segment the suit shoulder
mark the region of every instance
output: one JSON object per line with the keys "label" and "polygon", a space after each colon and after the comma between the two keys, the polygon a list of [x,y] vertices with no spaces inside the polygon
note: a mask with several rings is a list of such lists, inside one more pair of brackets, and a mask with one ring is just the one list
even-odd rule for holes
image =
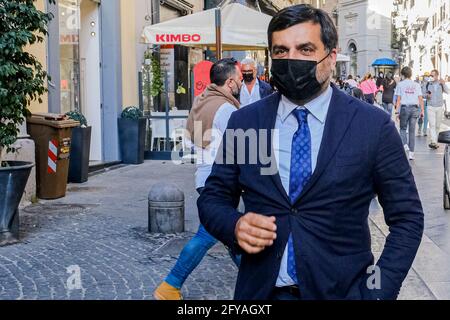
{"label": "suit shoulder", "polygon": [[379,107],[377,107],[359,99],[349,96],[348,97],[348,103],[357,109],[357,114],[361,117],[367,119],[369,126],[371,122],[372,123],[387,122],[391,119],[390,118],[389,114]]}
{"label": "suit shoulder", "polygon": [[272,88],[269,83],[266,82],[262,80],[257,80],[259,81],[259,85],[264,88],[270,88],[270,89]]}

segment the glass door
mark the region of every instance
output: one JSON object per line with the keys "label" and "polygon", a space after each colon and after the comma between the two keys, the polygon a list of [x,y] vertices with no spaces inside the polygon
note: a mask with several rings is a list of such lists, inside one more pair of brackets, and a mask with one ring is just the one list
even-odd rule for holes
{"label": "glass door", "polygon": [[80,49],[79,45],[80,33],[80,0],[59,0],[58,4],[59,8],[59,18],[60,24],[59,28],[60,54],[60,61],[61,113],[65,113],[69,111],[81,111],[80,86]]}

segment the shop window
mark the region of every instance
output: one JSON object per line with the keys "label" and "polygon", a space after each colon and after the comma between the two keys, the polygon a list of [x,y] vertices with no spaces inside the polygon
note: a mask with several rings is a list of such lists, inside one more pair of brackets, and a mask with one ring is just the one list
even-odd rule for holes
{"label": "shop window", "polygon": [[79,45],[80,33],[80,0],[59,0],[58,4],[59,10],[59,33],[60,55],[60,62],[61,112],[63,113],[74,110],[81,111],[80,92],[80,49]]}

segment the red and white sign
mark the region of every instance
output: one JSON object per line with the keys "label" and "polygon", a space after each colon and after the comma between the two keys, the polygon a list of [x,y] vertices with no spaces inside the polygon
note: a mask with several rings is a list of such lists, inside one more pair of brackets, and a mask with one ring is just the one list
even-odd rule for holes
{"label": "red and white sign", "polygon": [[156,34],[156,43],[193,43],[200,42],[202,37],[198,34]]}
{"label": "red and white sign", "polygon": [[56,173],[57,169],[57,165],[58,145],[58,141],[56,140],[51,140],[49,141],[48,158],[48,173],[52,174]]}

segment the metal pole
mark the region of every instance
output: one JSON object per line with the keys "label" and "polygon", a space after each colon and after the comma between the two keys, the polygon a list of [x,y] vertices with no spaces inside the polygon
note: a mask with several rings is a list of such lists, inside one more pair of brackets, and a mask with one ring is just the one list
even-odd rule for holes
{"label": "metal pole", "polygon": [[220,60],[222,57],[222,51],[221,32],[221,12],[220,8],[216,8],[215,13],[215,22],[216,42],[216,56],[217,60]]}
{"label": "metal pole", "polygon": [[169,122],[170,124],[169,117],[169,107],[170,109],[169,102],[169,84],[168,73],[169,72],[165,71],[165,107],[166,133],[166,137],[164,147],[165,145],[165,150],[163,151],[169,151],[170,140],[169,139],[170,134],[169,129]]}

